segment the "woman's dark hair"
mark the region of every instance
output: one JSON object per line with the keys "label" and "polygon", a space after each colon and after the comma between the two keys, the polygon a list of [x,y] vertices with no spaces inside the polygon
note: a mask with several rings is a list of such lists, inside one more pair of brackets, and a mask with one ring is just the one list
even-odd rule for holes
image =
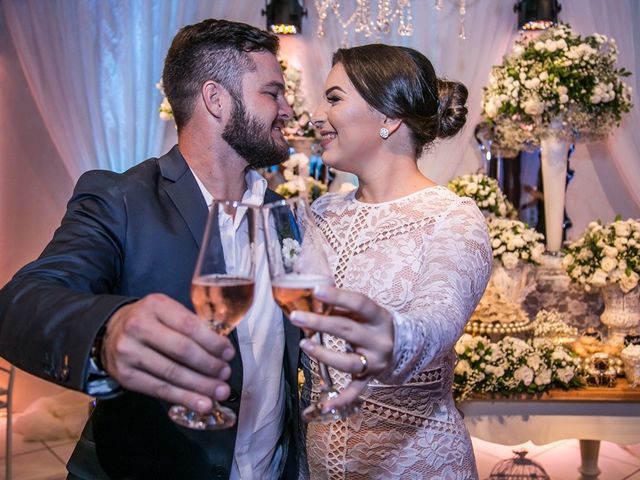
{"label": "woman's dark hair", "polygon": [[188,123],[193,113],[196,98],[204,82],[211,80],[218,82],[229,91],[236,101],[241,101],[240,81],[243,74],[256,68],[255,63],[247,54],[248,52],[267,51],[276,54],[279,46],[279,40],[277,36],[246,24],[224,20],[208,19],[196,24],[183,27],[175,36],[166,56],[162,78],[164,91],[171,106],[178,130]]}
{"label": "woman's dark hair", "polygon": [[466,121],[467,109],[465,105],[468,95],[467,88],[461,83],[438,79],[431,63],[423,54],[411,48],[378,44],[371,44],[362,46],[337,50],[333,57],[333,65],[340,63],[344,68],[349,79],[359,93],[371,107],[389,117],[402,120],[412,132],[416,155],[420,155],[425,145],[432,143],[435,139],[453,136],[462,128]]}

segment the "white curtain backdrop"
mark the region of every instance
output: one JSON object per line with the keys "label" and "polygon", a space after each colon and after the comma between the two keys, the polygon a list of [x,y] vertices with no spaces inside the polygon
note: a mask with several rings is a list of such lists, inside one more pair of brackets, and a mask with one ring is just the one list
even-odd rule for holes
{"label": "white curtain backdrop", "polygon": [[180,25],[201,19],[204,2],[137,0],[96,0],[86,1],[50,0],[46,1],[32,0],[8,1],[3,2],[8,26],[25,76],[43,121],[71,177],[76,178],[84,171],[97,168],[121,171],[157,152],[161,147],[166,126],[160,121],[156,113],[159,94],[153,87],[160,78],[164,56],[172,38]]}
{"label": "white curtain backdrop", "polygon": [[[0,184],[11,187],[0,192],[0,246],[9,258],[0,261],[0,285],[21,265],[34,257],[45,244],[58,221],[73,183],[82,172],[95,167],[121,171],[151,156],[160,155],[176,141],[173,125],[159,121],[157,111],[162,95],[155,89],[169,42],[180,26],[209,17],[226,18],[265,27],[264,2],[253,0],[0,0],[0,27],[6,26],[9,33],[0,31],[0,54],[0,104],[11,108],[0,112],[0,121],[12,123],[0,130]],[[440,75],[464,82],[470,90],[468,127],[454,139],[436,145],[419,162],[423,172],[441,184],[458,174],[477,171],[481,161],[472,130],[480,119],[480,98],[492,65],[499,63],[517,34],[512,0],[467,0],[466,41],[458,38],[459,18],[456,0],[444,0],[444,9],[437,12],[433,0],[418,0],[413,3],[414,36],[402,38],[395,33],[383,38],[349,36],[350,45],[379,41],[410,46],[428,55]],[[568,209],[575,226],[569,234],[575,238],[591,219],[611,220],[617,212],[626,217],[640,217],[640,105],[636,106],[609,140],[604,143],[579,145],[571,161],[576,174],[568,192]],[[602,33],[616,38],[620,48],[619,64],[635,73],[628,81],[639,92],[640,58],[640,9],[638,0],[562,0],[561,18],[581,34]],[[342,32],[333,15],[325,21],[325,38],[316,37],[318,19],[313,0],[305,0],[309,15],[304,18],[302,35],[282,38],[281,55],[303,71],[303,87],[309,109],[313,111],[330,65],[331,53],[342,44]],[[342,0],[344,14],[352,13],[356,0]],[[34,196],[51,200],[46,209],[34,202]]]}

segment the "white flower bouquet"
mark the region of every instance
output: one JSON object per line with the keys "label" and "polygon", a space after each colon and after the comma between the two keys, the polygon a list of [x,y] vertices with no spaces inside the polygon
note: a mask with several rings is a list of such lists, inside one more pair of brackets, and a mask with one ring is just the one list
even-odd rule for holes
{"label": "white flower bouquet", "polygon": [[562,264],[572,281],[581,284],[588,292],[592,289],[617,284],[623,293],[627,293],[636,288],[640,279],[640,221],[632,219],[622,220],[617,217],[615,221],[604,226],[599,222],[591,222],[585,232],[574,242],[565,249],[566,256],[562,259]]}
{"label": "white flower bouquet", "polygon": [[[631,75],[626,69],[614,67],[618,56],[618,49],[615,40],[599,34],[583,37],[573,32],[568,24],[560,24],[533,38],[522,38],[516,42],[511,52],[504,59],[502,64],[493,68],[489,80],[489,85],[484,88],[482,104],[484,117],[495,127],[495,141],[503,148],[519,150],[525,145],[536,146],[551,127],[555,133],[573,140],[579,137],[587,139],[603,139],[621,120],[622,114],[630,110],[632,89],[621,78]],[[555,131],[560,126],[561,132]]]}
{"label": "white flower bouquet", "polygon": [[515,218],[517,214],[516,210],[501,190],[496,179],[484,174],[478,173],[458,176],[450,181],[447,186],[452,191],[458,195],[472,198],[483,213],[499,217]]}
{"label": "white flower bouquet", "polygon": [[328,191],[328,186],[321,181],[309,176],[309,159],[304,153],[297,153],[290,156],[289,159],[282,163],[283,171],[285,182],[277,186],[275,190],[278,194],[286,198],[289,198],[305,194],[310,203]]}
{"label": "white flower bouquet", "polygon": [[548,339],[535,339],[527,341],[512,337],[506,337],[496,343],[485,337],[464,334],[455,345],[455,350],[458,355],[458,360],[454,372],[454,397],[459,403],[475,393],[505,395],[541,393],[551,388],[575,388],[583,385],[578,375],[579,360],[575,357],[563,346],[555,345]]}
{"label": "white flower bouquet", "polygon": [[508,270],[515,268],[521,262],[523,262],[535,265],[540,265],[544,251],[543,235],[533,229],[529,228],[522,222],[514,219],[496,218],[488,218],[488,227],[494,260],[497,260],[501,266]]}

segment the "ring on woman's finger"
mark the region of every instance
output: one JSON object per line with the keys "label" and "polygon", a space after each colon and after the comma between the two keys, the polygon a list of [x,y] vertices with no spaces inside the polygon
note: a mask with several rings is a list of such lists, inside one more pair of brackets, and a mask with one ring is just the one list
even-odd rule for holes
{"label": "ring on woman's finger", "polygon": [[352,373],[352,378],[357,380],[365,378],[369,376],[368,373],[369,365],[367,357],[363,354],[359,353],[361,354],[358,354],[360,362],[361,362],[362,366],[362,368],[360,372]]}

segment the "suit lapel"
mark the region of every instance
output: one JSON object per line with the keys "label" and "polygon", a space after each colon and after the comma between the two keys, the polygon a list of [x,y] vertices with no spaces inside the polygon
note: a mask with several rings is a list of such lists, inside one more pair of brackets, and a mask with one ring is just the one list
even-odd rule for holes
{"label": "suit lapel", "polygon": [[198,247],[200,247],[207,219],[208,209],[198,185],[186,162],[179,151],[177,144],[165,155],[159,158],[160,170],[164,178],[169,181],[164,189],[187,225]]}
{"label": "suit lapel", "polygon": [[[169,181],[164,189],[188,227],[199,250],[200,249],[208,215],[208,208],[196,180],[176,145],[165,155],[159,158],[159,168],[164,178]],[[212,230],[213,235],[209,239],[210,246],[221,253],[216,258],[215,271],[219,273],[226,273],[226,268],[219,230],[216,228]],[[241,361],[240,355],[236,355],[230,363],[239,380],[239,386],[242,386]],[[239,352],[237,333],[234,329],[229,336],[234,348]],[[217,226],[217,211],[212,218]]]}

